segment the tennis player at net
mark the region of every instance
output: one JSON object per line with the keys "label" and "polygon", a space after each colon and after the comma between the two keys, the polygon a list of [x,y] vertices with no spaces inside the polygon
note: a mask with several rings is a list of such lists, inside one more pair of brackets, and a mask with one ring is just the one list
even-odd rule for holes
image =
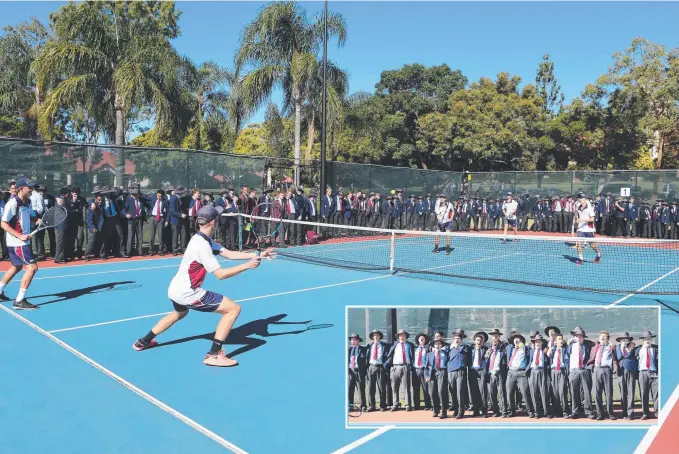
{"label": "tennis player at net", "polygon": [[[169,286],[168,295],[174,307],[174,311],[166,315],[142,338],[136,341],[133,347],[137,352],[157,345],[155,338],[187,315],[189,309],[205,312],[216,312],[222,315],[216,329],[211,349],[206,355],[204,361],[205,365],[226,367],[238,364],[236,360],[227,357],[221,348],[240,312],[240,306],[227,297],[202,288],[203,282],[207,273],[212,273],[220,280],[229,278],[249,269],[258,268],[262,257],[269,258],[274,257],[274,250],[270,249],[262,252],[261,257],[254,253],[230,251],[211,240],[218,218],[223,211],[221,207],[204,206],[197,213],[196,222],[199,228],[188,244],[178,271]],[[233,260],[250,260],[237,266],[226,268],[221,267],[212,251],[219,250],[219,256]]]}
{"label": "tennis player at net", "polygon": [[[580,238],[588,238],[593,239],[595,230],[595,215],[594,208],[583,193],[578,194],[579,204],[577,207],[577,218],[575,222],[577,225],[577,236]],[[582,265],[584,261],[583,256],[583,241],[578,241],[576,245],[578,254],[577,264]],[[595,242],[592,241],[588,243],[596,253],[596,258],[594,259],[594,263],[599,263],[601,259],[601,254],[600,250]]]}

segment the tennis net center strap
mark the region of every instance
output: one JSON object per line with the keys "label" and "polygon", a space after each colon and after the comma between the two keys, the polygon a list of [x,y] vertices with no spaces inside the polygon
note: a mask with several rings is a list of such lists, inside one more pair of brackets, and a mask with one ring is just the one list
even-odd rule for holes
{"label": "tennis net center strap", "polygon": [[[295,235],[304,239],[304,246],[280,248],[277,254],[282,258],[335,267],[385,273],[392,273],[451,283],[497,287],[507,290],[522,290],[522,286],[542,287],[619,294],[679,295],[679,241],[617,238],[573,238],[569,236],[548,236],[488,234],[464,232],[439,232],[385,229],[375,227],[309,222],[241,215],[243,224],[282,223],[280,231],[285,241]],[[248,249],[247,226],[243,233],[241,248]],[[317,241],[311,242],[306,238],[314,236]],[[274,238],[273,243],[280,244],[280,238]]]}

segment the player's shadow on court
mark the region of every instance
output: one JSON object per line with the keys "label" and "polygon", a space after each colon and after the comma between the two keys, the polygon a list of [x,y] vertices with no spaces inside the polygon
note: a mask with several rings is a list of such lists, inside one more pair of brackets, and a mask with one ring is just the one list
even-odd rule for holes
{"label": "player's shadow on court", "polygon": [[[232,329],[227,338],[224,345],[244,345],[227,355],[232,358],[236,356],[253,350],[266,344],[266,340],[253,337],[249,337],[255,335],[266,338],[285,335],[295,335],[303,333],[312,329],[323,329],[335,326],[331,324],[319,325],[311,325],[311,320],[296,322],[298,321],[280,321],[288,315],[286,314],[280,314],[264,319],[260,319],[249,322]],[[201,339],[212,342],[215,332],[213,331],[208,333],[178,339],[158,344],[152,348],[157,348],[191,341]],[[299,329],[277,333],[269,333],[269,325],[297,325],[302,328]]]}
{"label": "player's shadow on court", "polygon": [[118,282],[114,282],[102,284],[76,289],[44,295],[32,296],[33,299],[51,297],[55,297],[56,299],[37,304],[37,306],[41,306],[70,300],[87,295],[114,290],[121,290],[127,287],[134,287],[135,281],[122,281]]}

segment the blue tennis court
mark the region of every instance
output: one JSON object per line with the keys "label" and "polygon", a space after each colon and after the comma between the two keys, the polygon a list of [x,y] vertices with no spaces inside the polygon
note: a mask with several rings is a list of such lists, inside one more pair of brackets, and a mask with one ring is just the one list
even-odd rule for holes
{"label": "blue tennis court", "polygon": [[[204,285],[239,302],[243,309],[224,347],[241,364],[230,369],[208,368],[201,363],[219,317],[194,312],[158,338],[159,347],[136,353],[130,346],[172,307],[167,298],[167,286],[177,269],[179,258],[41,269],[26,297],[42,307],[38,311],[17,313],[5,302],[0,313],[0,354],[4,372],[0,379],[0,422],[6,429],[0,435],[0,453],[147,453],[287,452],[304,453],[386,452],[421,449],[453,436],[458,449],[523,449],[527,432],[510,430],[441,432],[388,426],[346,428],[346,349],[345,314],[347,305],[548,305],[589,304],[601,306],[665,304],[677,310],[677,297],[645,298],[616,294],[579,293],[553,289],[549,292],[522,292],[518,286],[502,288],[466,286],[375,272],[357,271],[283,259],[264,261],[259,268],[221,282],[209,276]],[[649,426],[626,427],[609,435],[602,449],[600,432],[572,427],[568,433],[541,429],[529,436],[538,444],[550,443],[556,437],[575,439],[581,452],[632,453],[645,436]],[[430,266],[463,266],[492,256],[502,263],[502,255],[526,252],[519,248],[515,251],[498,250],[435,256]],[[679,364],[667,353],[661,367],[661,403],[666,403],[679,383]],[[679,328],[679,315],[665,307],[662,312],[661,333],[676,333]],[[10,296],[18,290],[15,281],[6,288]],[[314,246],[303,248],[305,255],[314,251]]]}

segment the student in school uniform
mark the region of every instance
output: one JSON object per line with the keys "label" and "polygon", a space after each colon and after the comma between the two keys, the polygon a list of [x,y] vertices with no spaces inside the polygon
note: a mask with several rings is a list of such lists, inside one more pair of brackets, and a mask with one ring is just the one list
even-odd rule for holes
{"label": "student in school uniform", "polygon": [[547,354],[550,365],[550,376],[551,388],[553,393],[552,406],[552,415],[562,414],[564,418],[570,419],[571,415],[569,412],[568,393],[569,383],[568,379],[569,359],[569,355],[568,350],[564,342],[563,335],[559,333],[555,336],[553,345],[547,349]]}
{"label": "student in school uniform", "polygon": [[587,336],[584,330],[580,327],[576,327],[571,333],[573,337],[568,340],[569,368],[569,379],[572,403],[572,419],[578,419],[583,411],[583,405],[585,415],[590,417],[591,420],[597,418],[592,411],[591,404],[591,394],[592,380],[590,371],[586,366],[590,357],[591,349],[585,341]]}
{"label": "student in school uniform", "polygon": [[516,416],[516,407],[514,398],[516,389],[519,389],[527,405],[528,415],[532,418],[533,410],[533,406],[531,401],[527,375],[526,372],[529,366],[530,351],[529,347],[525,345],[525,337],[518,333],[510,334],[509,343],[506,349],[508,371],[507,376],[506,387],[510,410],[505,416],[512,417]]}
{"label": "student in school uniform", "polygon": [[136,246],[137,255],[142,256],[142,240],[141,236],[142,232],[142,221],[145,209],[141,199],[140,198],[140,192],[137,188],[133,188],[130,192],[130,196],[126,199],[124,207],[122,211],[123,216],[127,219],[128,232],[126,252],[123,256],[128,259],[131,254],[132,256],[133,246]]}
{"label": "student in school uniform", "polygon": [[549,401],[548,381],[549,379],[549,359],[546,353],[548,351],[544,347],[544,339],[542,335],[537,334],[531,339],[533,346],[530,351],[528,367],[529,375],[529,389],[534,407],[534,411],[531,417],[539,419],[544,416],[552,420],[552,416]]}
{"label": "student in school uniform", "polygon": [[348,399],[349,405],[353,406],[355,390],[358,389],[359,391],[361,406],[361,410],[364,411],[367,409],[366,400],[366,392],[365,381],[367,370],[367,360],[366,347],[359,345],[363,340],[359,335],[354,333],[348,338],[351,344],[348,349],[348,366],[349,380]]}
{"label": "student in school uniform", "polygon": [[470,400],[473,407],[473,416],[481,416],[488,417],[487,410],[487,402],[488,400],[486,383],[487,379],[486,368],[487,370],[486,359],[486,354],[487,348],[485,345],[488,340],[488,334],[480,330],[474,336],[474,345],[471,349],[470,354],[470,364],[468,368],[468,377]]}
{"label": "student in school uniform", "polygon": [[633,411],[634,397],[638,376],[638,361],[634,353],[635,345],[632,338],[627,331],[620,337],[616,338],[617,345],[615,350],[618,363],[618,377],[617,379],[621,397],[621,401],[623,420],[634,420]]}
{"label": "student in school uniform", "polygon": [[449,347],[448,376],[448,384],[452,399],[452,407],[448,409],[453,411],[453,416],[457,419],[462,419],[464,414],[467,403],[467,367],[469,363],[470,353],[469,346],[464,344],[463,339],[467,337],[462,329],[456,329],[452,334],[453,340]]}
{"label": "student in school uniform", "polygon": [[443,419],[447,418],[448,397],[448,377],[447,373],[448,355],[448,351],[443,348],[445,343],[444,339],[441,337],[434,341],[433,349],[427,355],[425,374],[425,380],[427,384],[432,401],[433,409],[433,417],[439,417],[439,419]]}
{"label": "student in school uniform", "polygon": [[390,371],[389,375],[393,397],[393,404],[390,411],[396,411],[400,406],[400,389],[402,383],[405,390],[406,406],[406,411],[412,411],[412,401],[411,370],[415,345],[407,341],[409,334],[406,330],[400,329],[397,334],[397,339],[392,345],[387,356],[386,366]]}
{"label": "student in school uniform", "polygon": [[[507,413],[506,396],[505,384],[507,371],[506,366],[505,344],[499,339],[503,335],[497,328],[487,334],[493,338],[486,350],[486,372],[487,394],[489,398],[494,417],[499,417]],[[484,411],[484,416],[488,414]],[[486,401],[483,406],[487,405]]]}
{"label": "student in school uniform", "polygon": [[424,398],[424,410],[432,410],[431,399],[425,375],[427,354],[432,350],[429,344],[429,336],[423,333],[416,334],[415,340],[417,345],[414,352],[412,371],[412,377],[414,404],[414,410],[421,410],[420,391]]}
{"label": "student in school uniform", "polygon": [[379,393],[380,403],[380,411],[387,411],[386,386],[388,379],[385,365],[386,364],[389,347],[386,343],[382,342],[384,336],[382,332],[375,329],[369,334],[372,340],[367,347],[368,359],[367,357],[368,369],[367,377],[369,388],[369,404],[368,411],[375,411],[376,407],[375,397],[376,387]]}
{"label": "student in school uniform", "polygon": [[642,409],[642,414],[641,419],[645,420],[651,417],[648,401],[649,401],[649,392],[654,403],[655,418],[659,412],[658,401],[658,379],[659,373],[658,348],[658,344],[652,344],[652,339],[656,337],[648,329],[642,333],[640,338],[643,342],[642,345],[635,347],[634,354],[638,361],[639,373],[639,385],[641,397]]}
{"label": "student in school uniform", "polygon": [[602,395],[605,391],[606,397],[606,412],[609,420],[614,420],[618,419],[613,415],[613,374],[618,372],[618,365],[614,347],[609,341],[609,333],[606,331],[600,331],[599,340],[592,349],[588,364],[592,369],[592,379],[597,415],[597,420],[604,420],[603,414]]}

